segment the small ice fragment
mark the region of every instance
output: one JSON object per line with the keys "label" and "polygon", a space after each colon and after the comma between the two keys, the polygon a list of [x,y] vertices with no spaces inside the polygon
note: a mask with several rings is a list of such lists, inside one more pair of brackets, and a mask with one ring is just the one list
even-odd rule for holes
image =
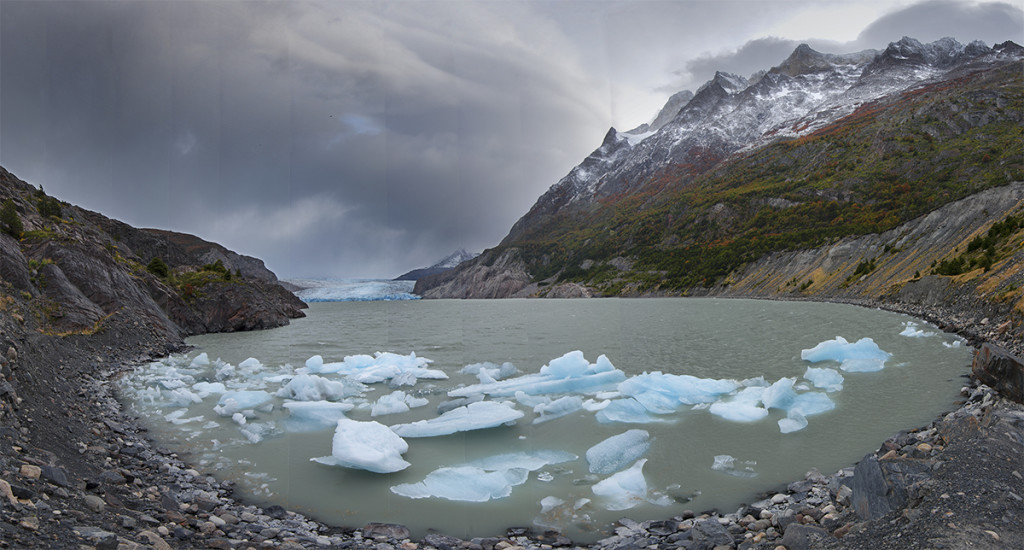
{"label": "small ice fragment", "polygon": [[788,410],[796,398],[796,394],[793,389],[795,379],[783,377],[764,390],[762,394],[761,401],[767,409],[775,408],[779,409]]}
{"label": "small ice fragment", "polygon": [[269,401],[273,398],[268,392],[261,390],[246,390],[244,391],[232,391],[224,393],[220,398],[216,407],[215,411],[222,416],[231,416],[236,412],[247,409],[252,409]]}
{"label": "small ice fragment", "polygon": [[547,513],[556,508],[565,504],[565,500],[553,496],[549,496],[544,498],[540,501],[541,507],[541,513]]}
{"label": "small ice fragment", "polygon": [[545,482],[549,482],[553,481],[554,477],[551,473],[545,471],[538,473],[537,477],[538,481]]}
{"label": "small ice fragment", "polygon": [[206,352],[202,352],[193,359],[190,364],[190,368],[196,369],[204,367],[209,366],[210,362],[208,356]]}
{"label": "small ice fragment", "polygon": [[918,324],[912,321],[905,322],[905,327],[903,331],[899,333],[902,336],[917,338],[929,337],[935,335],[935,332],[926,332],[922,329],[918,329]]}
{"label": "small ice fragment", "polygon": [[793,410],[789,412],[787,418],[780,419],[778,423],[781,433],[790,433],[804,429],[808,424],[806,417],[798,411]]}
{"label": "small ice fragment", "polygon": [[280,397],[302,401],[319,401],[324,400],[335,401],[350,397],[361,395],[368,389],[365,385],[348,379],[332,380],[319,376],[310,374],[298,374],[275,394]]}
{"label": "small ice fragment", "polygon": [[284,403],[283,407],[289,411],[290,416],[286,422],[286,427],[293,431],[313,431],[337,425],[338,420],[344,417],[344,413],[355,408],[352,403],[340,403],[325,401],[290,401]]}
{"label": "small ice fragment", "polygon": [[410,498],[416,499],[433,497],[456,501],[475,502],[484,502],[509,496],[513,487],[525,483],[528,477],[528,470],[521,468],[507,470],[491,471],[469,466],[441,468],[432,472],[421,482],[394,486],[390,489],[393,493]]}
{"label": "small ice fragment", "polygon": [[670,503],[670,499],[648,499],[648,489],[646,481],[641,470],[648,459],[641,459],[628,469],[617,473],[593,485],[592,490],[596,496],[602,497],[605,502],[605,508],[613,511],[629,509],[644,502],[649,502],[653,504],[665,505]]}
{"label": "small ice fragment", "polygon": [[662,421],[650,415],[645,407],[632,397],[612,400],[607,406],[597,412],[595,416],[599,423],[606,424],[614,422],[631,423],[646,423],[657,422]]}
{"label": "small ice fragment", "polygon": [[543,403],[534,407],[534,412],[540,415],[533,420],[533,424],[538,424],[570,414],[581,409],[583,402],[582,398],[578,396],[565,396],[548,403]]}
{"label": "small ice fragment", "polygon": [[803,377],[809,381],[817,388],[822,388],[829,392],[842,390],[844,381],[844,376],[834,369],[828,368],[817,368],[808,366]]}
{"label": "small ice fragment", "polygon": [[400,456],[408,451],[408,444],[388,427],[375,421],[363,422],[340,418],[333,439],[331,456],[313,458],[312,461],[324,464],[365,470],[377,473],[397,472],[411,465]]}
{"label": "small ice fragment", "polygon": [[649,450],[651,443],[650,433],[644,430],[634,429],[612,436],[593,446],[586,451],[586,458],[589,465],[589,472],[599,474],[609,474],[621,470],[643,456]]}
{"label": "small ice fragment", "polygon": [[715,455],[712,470],[720,471],[736,477],[751,478],[759,475],[753,470],[752,466],[757,464],[753,461],[745,461],[743,469],[740,469],[735,458],[729,455]]}
{"label": "small ice fragment", "polygon": [[854,343],[850,343],[838,335],[834,340],[825,341],[818,344],[813,348],[801,350],[801,359],[813,362],[831,360],[839,362],[842,370],[848,372],[871,372],[883,369],[887,360],[891,358],[891,354],[881,350],[871,338],[865,337]]}
{"label": "small ice fragment", "polygon": [[796,412],[806,416],[818,414],[835,409],[835,404],[826,394],[818,392],[808,392],[799,394],[795,399],[788,412],[791,413]]}
{"label": "small ice fragment", "polygon": [[263,365],[257,359],[250,357],[245,360],[238,365],[238,368],[249,370],[254,370],[262,368]]}
{"label": "small ice fragment", "polygon": [[730,400],[720,400],[710,405],[709,412],[730,421],[739,422],[751,422],[759,420],[768,415],[768,411],[759,405],[768,388],[760,386],[748,386],[741,390]]}

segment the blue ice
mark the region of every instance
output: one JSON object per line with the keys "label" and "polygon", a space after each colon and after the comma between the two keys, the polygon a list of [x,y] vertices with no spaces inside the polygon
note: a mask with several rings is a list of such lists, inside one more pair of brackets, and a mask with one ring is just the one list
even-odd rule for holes
{"label": "blue ice", "polygon": [[614,474],[592,486],[592,490],[602,501],[606,509],[614,511],[629,509],[645,502],[661,505],[671,504],[672,500],[666,497],[653,499],[648,496],[648,487],[642,471],[647,459],[640,459],[628,469]]}
{"label": "blue ice", "polygon": [[287,401],[282,406],[289,411],[290,416],[286,422],[286,427],[292,431],[315,431],[337,425],[338,420],[344,417],[345,412],[352,410],[355,406],[350,403],[341,403],[325,401]]}
{"label": "blue ice", "polygon": [[581,397],[577,396],[564,396],[547,403],[543,403],[536,405],[533,409],[538,416],[533,420],[533,424],[538,424],[570,414],[581,409],[583,405],[583,401]]}
{"label": "blue ice", "polygon": [[383,395],[373,404],[371,411],[371,416],[377,416],[403,413],[408,411],[412,408],[424,406],[430,402],[426,399],[420,398],[407,394],[403,391],[395,391],[391,393]]}
{"label": "blue ice", "polygon": [[751,386],[743,389],[730,399],[717,401],[709,406],[709,412],[730,421],[739,422],[751,422],[759,420],[769,415],[767,409],[760,406],[763,395],[768,388],[757,386]]}
{"label": "blue ice", "polygon": [[627,377],[622,371],[614,368],[606,356],[601,355],[594,364],[588,363],[581,352],[577,350],[566,354],[542,367],[539,373],[531,374],[486,384],[478,384],[455,389],[447,394],[452,397],[464,397],[476,394],[482,394],[499,397],[512,397],[519,391],[529,395],[536,395],[556,393],[590,393],[612,389]]}
{"label": "blue ice", "polygon": [[802,377],[809,381],[817,388],[822,388],[829,392],[842,390],[844,381],[844,377],[837,370],[830,368],[817,368],[808,366]]}
{"label": "blue ice", "polygon": [[522,467],[508,470],[488,471],[481,468],[468,466],[441,468],[432,472],[421,482],[393,486],[390,490],[396,494],[414,499],[435,497],[454,501],[481,502],[508,497],[511,493],[513,487],[525,483],[530,472]]}
{"label": "blue ice", "polygon": [[648,431],[636,429],[632,429],[618,435],[612,436],[593,446],[586,451],[586,459],[589,465],[589,472],[599,474],[608,474],[619,471],[640,458],[648,451],[651,445],[651,439]]}
{"label": "blue ice", "polygon": [[801,358],[814,363],[829,360],[839,362],[841,370],[849,372],[872,372],[882,370],[891,354],[881,350],[871,338],[865,337],[854,343],[850,343],[841,336],[837,336],[834,340],[825,341],[818,344],[813,348],[801,350]]}
{"label": "blue ice", "polygon": [[739,385],[735,380],[725,380],[700,378],[689,375],[677,375],[654,372],[641,374],[630,378],[619,384],[619,391],[624,395],[633,397],[647,408],[651,413],[664,414],[673,412],[684,404],[710,403],[716,401],[720,396],[734,391]]}
{"label": "blue ice", "polygon": [[272,397],[268,392],[261,390],[246,390],[242,391],[232,391],[224,393],[219,400],[215,411],[222,416],[232,416],[234,413],[248,409],[253,409],[271,401]]}
{"label": "blue ice", "polygon": [[516,409],[510,404],[502,402],[480,401],[465,406],[456,408],[434,418],[411,423],[394,425],[390,428],[397,434],[403,437],[429,437],[447,435],[458,432],[490,428],[513,423],[525,414],[521,411]]}
{"label": "blue ice", "polygon": [[615,422],[630,423],[647,423],[663,421],[650,415],[647,408],[639,402],[633,398],[628,398],[614,399],[606,406],[597,412],[595,416],[599,423],[606,424]]}
{"label": "blue ice", "polygon": [[335,401],[350,397],[361,395],[368,389],[365,385],[348,379],[330,380],[320,376],[308,374],[299,374],[294,377],[284,386],[277,391],[276,396],[303,401],[315,401],[328,400]]}

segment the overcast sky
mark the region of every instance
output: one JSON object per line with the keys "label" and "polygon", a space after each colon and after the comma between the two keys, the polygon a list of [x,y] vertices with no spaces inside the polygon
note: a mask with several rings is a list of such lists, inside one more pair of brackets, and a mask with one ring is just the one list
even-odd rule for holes
{"label": "overcast sky", "polygon": [[189,232],[262,259],[281,277],[389,277],[432,263],[462,246],[474,252],[495,245],[543,192],[598,146],[609,125],[624,131],[650,120],[672,92],[697,88],[719,69],[745,75],[779,64],[801,41],[832,54],[882,48],[905,35],[927,42],[946,36],[992,44],[1008,40],[1024,44],[1024,2],[763,0],[725,1],[390,1],[258,2],[222,1],[0,1],[0,165],[52,195],[134,225]]}

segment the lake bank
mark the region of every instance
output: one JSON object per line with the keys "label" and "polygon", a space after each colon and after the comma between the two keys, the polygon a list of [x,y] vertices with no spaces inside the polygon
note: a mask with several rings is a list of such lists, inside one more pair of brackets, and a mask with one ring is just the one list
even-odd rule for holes
{"label": "lake bank", "polygon": [[[110,380],[125,370],[117,365],[167,353],[174,345],[140,338],[134,340],[113,330],[106,340],[84,340],[56,345],[41,343],[15,362],[15,385],[33,386],[18,376],[31,369],[50,382],[51,392],[19,392],[36,403],[22,402],[16,411],[5,411],[0,478],[12,487],[13,500],[4,500],[2,534],[12,547],[78,548],[80,543],[100,548],[117,548],[119,544],[146,544],[158,547],[319,547],[325,544],[359,548],[376,548],[379,543],[398,547],[463,547],[452,539],[435,534],[418,543],[406,539],[400,527],[376,527],[352,530],[326,526],[274,507],[264,510],[234,501],[230,487],[191,469],[177,457],[156,449],[133,419],[126,417],[110,392]],[[973,470],[956,461],[943,459],[944,454],[977,441],[976,434],[962,437],[963,445],[948,442],[925,460],[944,461],[956,470],[951,479],[969,487],[976,474],[983,476],[977,483],[996,478],[991,471]],[[571,543],[556,536],[522,539],[526,532],[514,531],[512,535],[466,543],[468,547],[536,546]],[[854,528],[861,521],[852,522],[849,536],[832,542],[843,544],[890,536],[885,518]],[[975,507],[966,507],[954,522],[963,533],[966,526],[978,525],[978,532],[992,531],[1004,539],[1014,534],[994,529],[981,529],[992,522]],[[669,520],[654,529],[673,532],[655,536],[681,543],[695,539],[682,536],[679,528],[688,518]],[[992,411],[994,400],[977,409],[985,394],[959,409],[973,417],[977,411]],[[999,402],[996,417],[1013,418],[1022,407]],[[75,374],[54,368],[61,361],[43,361],[45,354],[79,365]],[[986,338],[976,327],[948,325],[966,338]],[[71,429],[56,417],[74,410],[83,422]],[[1014,464],[994,463],[997,472],[1010,476],[1023,469]],[[775,540],[766,535],[756,543],[774,549],[784,534],[777,528]],[[942,502],[956,500],[959,490],[945,499],[931,495]],[[624,539],[599,546],[622,546]],[[1005,341],[1004,345],[1011,348],[1020,342]],[[1000,341],[998,333],[988,340]]]}

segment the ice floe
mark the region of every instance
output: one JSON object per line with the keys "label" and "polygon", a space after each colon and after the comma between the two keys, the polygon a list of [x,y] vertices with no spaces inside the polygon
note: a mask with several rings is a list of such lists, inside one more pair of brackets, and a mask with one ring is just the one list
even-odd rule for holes
{"label": "ice floe", "polygon": [[814,348],[801,350],[801,359],[815,363],[828,360],[839,362],[841,370],[849,372],[872,372],[882,370],[891,354],[881,350],[872,338],[866,337],[852,343],[838,335],[834,340],[830,340],[819,343]]}
{"label": "ice floe", "polygon": [[386,473],[400,471],[412,465],[401,457],[409,448],[405,441],[386,426],[375,421],[362,422],[344,418],[338,420],[332,443],[332,452],[331,456],[313,458],[312,461],[327,465],[361,469],[377,473]]}
{"label": "ice floe", "polygon": [[435,418],[410,423],[393,425],[391,429],[398,435],[411,438],[447,435],[463,431],[470,431],[495,427],[505,424],[513,423],[526,414],[505,402],[480,401],[461,407],[455,408]]}
{"label": "ice floe", "polygon": [[620,434],[612,436],[593,446],[586,451],[586,459],[589,465],[589,472],[597,474],[609,474],[619,471],[645,455],[651,446],[650,434],[645,430],[633,429]]}
{"label": "ice floe", "polygon": [[645,502],[664,506],[673,503],[672,499],[664,495],[656,497],[650,496],[647,483],[642,470],[648,459],[640,459],[629,468],[623,471],[616,473],[592,486],[593,493],[598,496],[606,509],[614,511],[630,509]]}

